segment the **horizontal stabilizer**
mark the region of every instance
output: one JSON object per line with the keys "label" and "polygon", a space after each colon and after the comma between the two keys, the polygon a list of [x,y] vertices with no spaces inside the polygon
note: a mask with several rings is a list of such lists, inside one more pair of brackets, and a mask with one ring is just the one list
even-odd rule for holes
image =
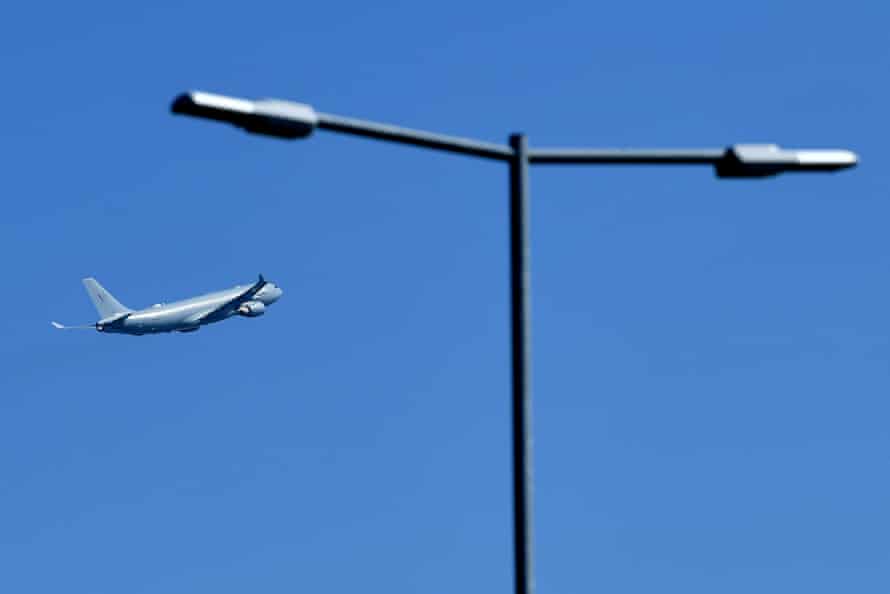
{"label": "horizontal stabilizer", "polygon": [[97,322],[96,325],[101,326],[107,326],[112,324],[116,322],[119,322],[129,317],[133,312],[122,312],[102,319]]}
{"label": "horizontal stabilizer", "polygon": [[97,325],[93,324],[74,326],[66,326],[55,321],[50,322],[55,328],[64,330],[81,329],[88,329],[95,330]]}

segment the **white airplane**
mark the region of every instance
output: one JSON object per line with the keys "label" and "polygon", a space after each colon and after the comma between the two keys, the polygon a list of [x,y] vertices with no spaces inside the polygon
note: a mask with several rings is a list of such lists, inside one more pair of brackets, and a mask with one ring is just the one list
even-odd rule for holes
{"label": "white airplane", "polygon": [[221,321],[233,316],[257,317],[264,314],[265,308],[278,300],[283,294],[283,289],[259,276],[258,282],[249,286],[237,286],[233,288],[167,304],[157,304],[141,310],[132,310],[123,305],[93,278],[83,278],[83,283],[101,319],[93,324],[77,326],[65,326],[57,322],[51,322],[54,327],[60,329],[94,329],[100,332],[136,335],[170,332],[194,332],[204,325]]}

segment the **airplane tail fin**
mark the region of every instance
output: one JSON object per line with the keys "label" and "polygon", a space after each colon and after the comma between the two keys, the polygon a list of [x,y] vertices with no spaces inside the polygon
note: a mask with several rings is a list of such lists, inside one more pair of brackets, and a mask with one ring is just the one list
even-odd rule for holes
{"label": "airplane tail fin", "polygon": [[101,319],[107,318],[124,313],[132,311],[118,301],[103,287],[92,277],[83,279],[83,284]]}

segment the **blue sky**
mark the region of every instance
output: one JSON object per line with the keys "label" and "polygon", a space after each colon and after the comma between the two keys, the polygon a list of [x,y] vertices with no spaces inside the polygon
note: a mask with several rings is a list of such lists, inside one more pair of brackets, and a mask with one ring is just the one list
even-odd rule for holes
{"label": "blue sky", "polygon": [[[888,474],[890,243],[884,166],[890,57],[885,30],[890,11],[883,3],[766,2],[480,3],[443,3],[102,3],[8,6],[0,44],[4,83],[4,215],[0,220],[5,282],[0,337],[0,592],[126,594],[340,592],[371,588],[396,593],[508,592],[511,587],[506,169],[498,164],[327,134],[294,144],[246,135],[231,128],[169,115],[171,98],[190,87],[248,97],[276,96],[310,103],[323,111],[501,142],[512,132],[527,132],[532,146],[722,146],[738,142],[852,148],[863,160],[852,173],[722,182],[701,168],[537,168],[532,171],[537,572],[539,593],[886,593],[890,583],[890,480]],[[134,338],[53,331],[48,322],[84,323],[95,318],[79,279],[94,275],[123,302],[135,308],[249,281],[260,271],[286,291],[265,318],[234,320],[187,335]]]}

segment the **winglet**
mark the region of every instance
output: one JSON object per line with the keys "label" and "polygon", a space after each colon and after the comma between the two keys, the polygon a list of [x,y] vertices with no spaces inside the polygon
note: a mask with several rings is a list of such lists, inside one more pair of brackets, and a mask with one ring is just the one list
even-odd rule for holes
{"label": "winglet", "polygon": [[261,272],[259,275],[258,284],[263,284],[266,282]]}

